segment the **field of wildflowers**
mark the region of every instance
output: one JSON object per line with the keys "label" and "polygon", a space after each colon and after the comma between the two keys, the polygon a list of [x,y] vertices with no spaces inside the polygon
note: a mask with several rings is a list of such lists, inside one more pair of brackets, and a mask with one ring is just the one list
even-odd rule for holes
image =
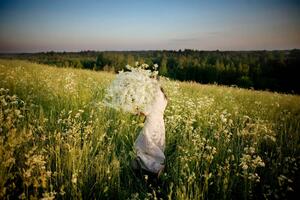
{"label": "field of wildflowers", "polygon": [[133,144],[143,125],[143,117],[114,110],[104,106],[103,100],[106,88],[114,78],[114,74],[66,68],[58,68],[15,60],[0,60],[0,199],[211,199],[288,199],[299,193],[300,137],[300,96],[248,90],[222,86],[170,81],[166,79],[161,80],[170,101],[165,112],[166,134],[166,170],[159,180],[153,180],[147,176],[139,176],[131,170],[130,162],[134,156]]}

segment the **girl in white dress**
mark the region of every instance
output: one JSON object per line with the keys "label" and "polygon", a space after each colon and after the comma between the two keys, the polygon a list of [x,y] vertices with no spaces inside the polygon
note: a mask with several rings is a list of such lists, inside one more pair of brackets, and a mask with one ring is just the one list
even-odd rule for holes
{"label": "girl in white dress", "polygon": [[163,116],[164,115],[164,111],[167,105],[167,98],[161,87],[157,94],[150,110],[148,113],[142,113],[146,117],[144,126],[139,135],[136,141],[134,146],[137,154],[137,158],[133,164],[133,168],[137,168],[137,165],[144,170],[153,173],[157,174],[159,176],[164,168],[165,157],[164,153],[165,145],[165,128]]}

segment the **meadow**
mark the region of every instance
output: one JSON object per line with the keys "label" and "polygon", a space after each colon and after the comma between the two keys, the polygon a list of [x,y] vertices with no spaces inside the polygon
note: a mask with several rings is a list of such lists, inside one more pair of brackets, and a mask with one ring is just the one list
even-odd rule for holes
{"label": "meadow", "polygon": [[191,82],[176,82],[164,78],[160,81],[168,96],[168,105],[164,116],[166,127],[166,169],[158,181],[148,176],[135,173],[129,164],[135,156],[133,144],[143,125],[143,117],[105,107],[102,101],[107,87],[114,78],[115,74],[81,69],[51,67],[25,61],[0,59],[0,199],[290,199],[295,195],[299,195],[300,135],[300,96],[259,91],[214,85],[203,85]]}

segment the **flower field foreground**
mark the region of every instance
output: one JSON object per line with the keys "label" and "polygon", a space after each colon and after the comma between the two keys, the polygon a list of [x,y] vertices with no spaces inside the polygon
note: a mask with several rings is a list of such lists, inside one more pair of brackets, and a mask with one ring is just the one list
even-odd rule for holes
{"label": "flower field foreground", "polygon": [[228,87],[161,80],[169,99],[165,114],[166,132],[166,170],[158,181],[145,176],[139,176],[131,169],[130,162],[134,157],[133,144],[143,125],[143,118],[106,107],[102,104],[105,90],[114,78],[113,74],[65,68],[58,68],[15,60],[0,60],[0,199],[259,199],[288,199],[299,192],[299,180],[300,150],[299,146],[300,114],[300,96],[248,90]]}

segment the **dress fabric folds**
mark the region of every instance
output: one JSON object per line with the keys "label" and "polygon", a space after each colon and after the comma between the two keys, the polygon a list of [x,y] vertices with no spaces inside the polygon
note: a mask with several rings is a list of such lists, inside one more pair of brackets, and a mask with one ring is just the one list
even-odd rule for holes
{"label": "dress fabric folds", "polygon": [[158,92],[153,103],[149,112],[144,114],[146,115],[146,118],[144,126],[135,142],[135,148],[137,155],[137,160],[139,164],[143,169],[153,173],[157,173],[164,167],[165,157],[164,153],[165,145],[165,126],[163,117],[165,109],[167,105],[167,100],[162,90],[158,90]]}

